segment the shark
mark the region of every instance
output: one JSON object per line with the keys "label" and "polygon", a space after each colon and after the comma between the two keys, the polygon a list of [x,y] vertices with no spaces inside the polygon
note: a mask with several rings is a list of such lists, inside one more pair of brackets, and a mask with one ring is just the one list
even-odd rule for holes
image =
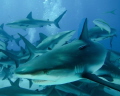
{"label": "shark", "polygon": [[102,31],[101,28],[100,28],[96,26],[90,29],[88,35],[89,33],[89,38],[91,38],[91,40],[95,41],[99,41],[109,38],[116,36],[116,30],[113,28],[111,28],[111,33],[110,34],[105,30]]}
{"label": "shark", "polygon": [[39,33],[39,35],[40,39],[32,44],[36,45],[34,46],[38,46],[38,44],[40,44],[43,40],[47,38],[47,36],[45,34],[41,33]]}
{"label": "shark", "polygon": [[46,38],[40,43],[37,45],[39,46],[35,47],[41,50],[45,49],[43,50],[54,49],[60,47],[67,41],[72,37],[75,32],[74,30],[70,30],[70,31],[59,32],[58,34],[53,35]]}
{"label": "shark", "polygon": [[58,28],[60,28],[59,23],[58,25],[59,22],[62,18],[66,12],[68,10],[65,10],[59,17],[58,15],[58,19],[57,17],[54,21],[50,21],[48,18],[48,20],[44,20],[34,19],[32,16],[32,12],[31,12],[27,15],[26,19],[21,20],[10,23],[5,24],[10,27],[24,29],[31,28],[42,27],[47,25],[51,26],[51,24],[56,24],[54,25]]}
{"label": "shark", "polygon": [[91,39],[91,40],[99,42],[98,41],[104,40],[110,38],[110,45],[112,49],[112,45],[113,37],[114,37],[118,36],[116,34],[116,30],[113,28],[111,28],[111,32],[109,33],[105,30],[101,30],[101,28],[100,28],[96,26],[92,28],[89,30],[89,36]]}
{"label": "shark", "polygon": [[107,56],[109,61],[115,63],[116,62],[120,63],[120,52],[113,50],[109,50],[108,52],[108,56]]}
{"label": "shark", "polygon": [[96,26],[100,27],[102,31],[105,30],[109,33],[111,32],[111,28],[110,25],[103,20],[101,19],[94,19],[93,22]]}
{"label": "shark", "polygon": [[120,73],[119,75],[120,71],[120,70],[117,66],[113,65],[115,64],[108,61],[106,61],[104,65],[94,74],[96,74],[103,79],[109,82],[120,85],[120,81],[119,83],[120,77]]}
{"label": "shark", "polygon": [[[30,58],[29,56],[28,60],[35,58],[36,56],[40,56],[45,53],[49,51],[47,50],[51,50],[62,46],[66,41],[70,39],[75,32],[75,31],[72,30],[70,31],[59,32],[58,34],[47,37],[44,39],[42,39],[41,43],[36,46],[36,47],[32,44],[25,38],[20,34],[19,35],[24,42],[30,53]],[[43,37],[43,33],[42,36],[40,37]]]}
{"label": "shark", "polygon": [[115,15],[115,11],[118,9],[113,9],[115,10],[108,11],[103,14],[109,13]]}
{"label": "shark", "polygon": [[1,24],[0,27],[0,39],[4,41],[6,41],[10,40],[10,41],[14,40],[14,38],[12,34],[11,36],[6,32],[4,30],[4,24]]}
{"label": "shark", "polygon": [[11,86],[2,88],[0,88],[0,95],[4,96],[2,95],[11,96],[38,96],[43,95],[41,96],[45,96],[47,95],[40,93],[42,92],[38,92],[31,90],[23,88],[22,89],[19,85],[20,79],[17,79],[15,82],[11,81],[8,77],[9,83],[10,81]]}
{"label": "shark", "polygon": [[46,53],[39,57],[33,59],[18,67],[15,71],[15,75],[19,77],[19,78],[23,78],[32,79],[32,82],[39,85],[56,85],[69,83],[71,82],[80,80],[85,78],[93,81],[104,85],[116,90],[120,91],[120,88],[115,86],[112,84],[106,81],[101,79],[96,75],[94,73],[102,67],[104,63],[106,57],[107,51],[100,43],[91,41],[88,37],[87,19],[85,19],[85,22],[84,22],[82,31],[80,37],[79,35],[79,40],[76,40],[59,48],[57,48]]}

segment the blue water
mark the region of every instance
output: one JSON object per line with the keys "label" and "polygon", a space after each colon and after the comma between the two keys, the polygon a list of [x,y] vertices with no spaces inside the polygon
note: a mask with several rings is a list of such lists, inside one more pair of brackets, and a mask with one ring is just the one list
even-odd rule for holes
{"label": "blue water", "polygon": [[[48,20],[53,20],[59,16],[64,10],[67,10],[67,12],[64,17],[63,17],[59,23],[60,27],[60,29],[53,25],[44,27],[42,28],[30,28],[25,31],[23,29],[11,28],[7,26],[4,26],[4,30],[10,35],[14,35],[17,39],[18,36],[17,33],[22,33],[20,34],[24,35],[28,33],[28,35],[26,38],[32,43],[40,39],[38,34],[41,32],[47,35],[53,35],[59,32],[65,31],[68,30],[74,30],[78,31],[79,24],[83,18],[88,18],[88,26],[89,28],[94,27],[94,25],[92,21],[97,18],[100,18],[104,20],[109,24],[111,28],[115,28],[117,31],[117,37],[114,37],[112,49],[117,51],[120,52],[120,32],[120,23],[119,25],[120,17],[120,5],[119,7],[120,1],[118,0],[1,0],[0,3],[0,24],[4,23],[4,24],[18,20],[23,19],[25,19],[28,14],[28,13],[32,11],[33,15],[33,18],[37,19],[41,19],[45,20],[50,19]],[[20,47],[16,45],[17,44],[13,41],[11,42],[8,43],[10,44],[6,47],[9,49],[20,50]],[[110,49],[109,39],[102,41],[101,43],[108,49]],[[119,92],[111,90],[111,91],[105,89],[115,96],[119,96],[120,94]],[[114,9],[116,9],[115,14],[116,15],[110,14],[104,14],[104,12],[110,11]],[[25,46],[24,45],[23,41],[20,41],[21,46]],[[75,37],[78,37],[78,35],[76,32]],[[28,84],[25,85],[28,86]]]}

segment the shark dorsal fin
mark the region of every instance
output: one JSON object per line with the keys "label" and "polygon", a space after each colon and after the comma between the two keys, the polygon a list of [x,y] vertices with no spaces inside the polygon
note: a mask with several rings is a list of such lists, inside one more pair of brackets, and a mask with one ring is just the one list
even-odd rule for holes
{"label": "shark dorsal fin", "polygon": [[9,81],[12,86],[14,86],[19,87],[19,83],[20,79],[19,78],[14,82],[10,79],[8,78]]}
{"label": "shark dorsal fin", "polygon": [[33,19],[32,16],[32,12],[30,12],[27,16],[26,18],[29,19]]}
{"label": "shark dorsal fin", "polygon": [[0,25],[0,28],[3,29],[4,25],[4,23]]}
{"label": "shark dorsal fin", "polygon": [[87,18],[86,18],[83,25],[82,31],[79,37],[79,40],[87,40],[88,38],[88,31],[87,22]]}
{"label": "shark dorsal fin", "polygon": [[41,42],[45,39],[48,37],[44,34],[42,33],[39,33],[40,40]]}

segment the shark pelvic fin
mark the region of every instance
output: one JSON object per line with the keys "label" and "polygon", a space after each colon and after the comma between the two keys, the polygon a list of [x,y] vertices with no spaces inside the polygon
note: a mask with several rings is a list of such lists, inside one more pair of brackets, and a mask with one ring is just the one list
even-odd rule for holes
{"label": "shark pelvic fin", "polygon": [[54,23],[57,28],[60,28],[59,23],[58,25],[59,22],[62,18],[66,12],[67,10],[63,12],[59,17],[54,20]]}
{"label": "shark pelvic fin", "polygon": [[33,19],[32,16],[32,12],[30,12],[27,16],[26,18],[29,19]]}
{"label": "shark pelvic fin", "polygon": [[120,91],[120,86],[110,83],[99,78],[95,75],[90,73],[84,73],[82,76],[82,77],[90,80],[98,83],[111,88],[115,90]]}

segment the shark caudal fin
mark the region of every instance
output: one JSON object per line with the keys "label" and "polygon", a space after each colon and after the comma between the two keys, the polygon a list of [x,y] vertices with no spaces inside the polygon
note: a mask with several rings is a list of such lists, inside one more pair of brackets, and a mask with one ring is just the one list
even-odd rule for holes
{"label": "shark caudal fin", "polygon": [[58,25],[59,22],[62,18],[66,12],[67,10],[63,12],[59,17],[54,20],[54,23],[57,28],[60,28],[59,23]]}

